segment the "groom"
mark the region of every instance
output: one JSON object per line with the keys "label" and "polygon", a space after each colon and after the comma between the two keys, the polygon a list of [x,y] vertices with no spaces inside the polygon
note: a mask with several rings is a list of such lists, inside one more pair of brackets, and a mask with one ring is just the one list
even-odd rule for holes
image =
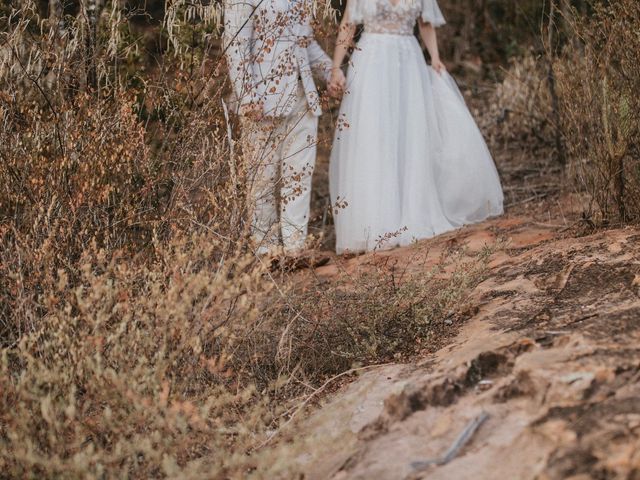
{"label": "groom", "polygon": [[250,176],[250,196],[252,211],[251,234],[258,254],[266,254],[283,247],[285,255],[296,256],[304,250],[310,211],[311,181],[315,164],[318,118],[321,114],[320,99],[313,77],[313,69],[326,82],[331,74],[332,61],[314,39],[311,23],[313,15],[313,0],[225,0],[225,49],[238,111],[242,118],[242,135]]}

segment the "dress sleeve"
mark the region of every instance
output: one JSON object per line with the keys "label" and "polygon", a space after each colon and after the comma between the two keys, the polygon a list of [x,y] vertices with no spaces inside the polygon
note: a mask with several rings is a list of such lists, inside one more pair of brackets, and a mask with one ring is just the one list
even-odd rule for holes
{"label": "dress sleeve", "polygon": [[446,22],[437,2],[437,0],[422,0],[422,19],[423,21],[431,24],[435,27],[439,27],[445,24]]}

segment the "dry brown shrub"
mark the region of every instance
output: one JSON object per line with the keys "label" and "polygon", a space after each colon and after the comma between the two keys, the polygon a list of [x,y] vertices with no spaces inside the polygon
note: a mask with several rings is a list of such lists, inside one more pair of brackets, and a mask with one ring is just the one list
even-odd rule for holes
{"label": "dry brown shrub", "polygon": [[[322,280],[292,286],[285,300],[278,304],[273,315],[265,316],[259,330],[250,336],[240,340],[235,356],[237,360],[244,357],[245,368],[250,368],[249,377],[263,385],[275,378],[286,378],[285,386],[294,394],[300,391],[300,385],[316,385],[325,379],[357,366],[389,361],[407,360],[417,353],[440,347],[439,338],[443,332],[443,320],[448,316],[453,317],[462,307],[466,293],[480,281],[485,270],[485,261],[492,250],[488,250],[466,259],[463,255],[451,255],[443,258],[436,266],[417,269],[422,257],[416,253],[411,273],[403,266],[392,265],[389,261],[367,264],[354,273],[343,271],[330,281]],[[278,332],[277,339],[271,338],[272,332]]]}
{"label": "dry brown shrub", "polygon": [[551,103],[545,63],[543,59],[537,58],[532,52],[511,61],[509,67],[504,73],[504,79],[495,85],[482,108],[476,112],[479,124],[490,146],[497,150],[512,148],[523,149],[535,154],[541,149],[549,148],[554,138],[554,126],[552,120]]}
{"label": "dry brown shrub", "polygon": [[223,339],[227,322],[251,324],[256,315],[256,303],[267,286],[259,274],[231,275],[229,270],[243,265],[212,266],[210,253],[218,247],[211,237],[195,236],[189,241],[176,241],[170,246],[158,247],[156,263],[138,266],[125,259],[88,248],[77,265],[81,271],[78,284],[70,285],[64,272],[59,272],[57,282],[39,297],[43,314],[27,311],[38,320],[30,331],[23,333],[15,345],[4,348],[0,372],[3,388],[0,397],[2,432],[0,439],[0,463],[10,477],[58,478],[149,478],[153,477],[216,478],[227,475],[240,476],[246,462],[243,451],[269,422],[266,397],[257,396],[251,385],[234,382],[234,371],[226,364],[234,338]]}
{"label": "dry brown shrub", "polygon": [[296,409],[296,403],[328,379],[355,366],[409,358],[420,350],[437,348],[445,316],[454,319],[467,291],[482,277],[484,261],[450,262],[448,276],[438,279],[446,262],[428,274],[404,277],[386,267],[330,285],[309,282],[302,291],[287,278],[269,282],[251,255],[219,263],[215,254],[222,246],[210,234],[193,235],[155,246],[154,262],[139,263],[89,246],[76,264],[81,274],[73,285],[63,270],[49,276],[49,285],[34,303],[27,303],[14,317],[35,319],[35,323],[11,345],[4,346],[0,366],[0,424],[0,461],[10,476],[84,478],[88,477],[128,478],[170,477],[195,478],[240,477],[263,456],[246,455],[270,439]]}
{"label": "dry brown shrub", "polygon": [[575,33],[576,40],[567,46],[555,64],[557,74],[563,121],[563,135],[571,157],[570,170],[578,186],[592,197],[592,204],[586,215],[605,222],[637,221],[640,217],[640,103],[638,93],[640,85],[640,4],[634,0],[622,0],[608,3],[596,3],[594,15],[590,17],[579,16],[576,11],[567,20],[568,27]]}
{"label": "dry brown shrub", "polygon": [[486,67],[490,70],[494,65],[505,63],[512,59],[525,55],[532,46],[539,47],[540,20],[548,9],[548,3],[537,0],[522,0],[515,2],[508,0],[449,0],[439,2],[449,24],[439,32],[442,38],[443,58],[470,71],[478,71]]}

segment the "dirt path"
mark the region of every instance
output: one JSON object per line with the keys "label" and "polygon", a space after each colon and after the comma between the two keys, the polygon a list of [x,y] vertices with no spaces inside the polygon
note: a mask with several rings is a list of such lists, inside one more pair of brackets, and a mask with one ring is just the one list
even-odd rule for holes
{"label": "dirt path", "polygon": [[[471,253],[499,240],[508,242],[492,256],[487,278],[470,295],[474,313],[450,345],[415,364],[385,366],[368,372],[330,399],[304,423],[296,435],[307,448],[298,460],[309,479],[401,479],[405,478],[458,479],[565,479],[640,478],[640,230],[631,228],[605,231],[577,238],[566,230],[564,211],[550,215],[543,205],[534,215],[514,214],[399,250],[381,254],[401,261],[410,258],[416,248],[429,252],[435,262],[442,252],[464,244]],[[418,467],[417,462],[442,456],[469,423],[485,412],[489,416],[447,464]],[[345,268],[354,268],[367,257],[350,260]],[[335,265],[318,270],[320,275],[331,276]]]}

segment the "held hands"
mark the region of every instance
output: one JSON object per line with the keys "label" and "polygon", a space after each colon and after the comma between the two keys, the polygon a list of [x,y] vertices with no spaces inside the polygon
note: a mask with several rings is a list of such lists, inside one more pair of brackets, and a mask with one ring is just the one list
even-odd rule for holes
{"label": "held hands", "polygon": [[341,68],[339,67],[333,67],[331,73],[328,84],[328,90],[331,95],[337,98],[341,96],[346,88],[346,78]]}
{"label": "held hands", "polygon": [[434,58],[436,59],[432,59],[432,68],[437,72],[435,73],[441,74],[447,71],[446,67],[442,61],[438,58]]}

